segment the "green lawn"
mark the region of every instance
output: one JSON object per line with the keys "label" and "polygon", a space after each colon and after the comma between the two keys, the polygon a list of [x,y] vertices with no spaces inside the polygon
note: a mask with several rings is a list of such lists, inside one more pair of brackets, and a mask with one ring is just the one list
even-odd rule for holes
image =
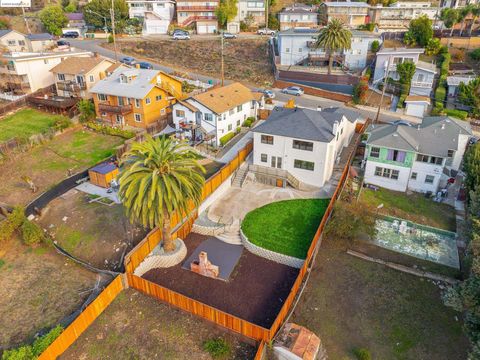
{"label": "green lawn", "polygon": [[306,257],[307,252],[312,240],[329,202],[329,199],[299,199],[295,200],[289,200],[271,203],[256,209],[248,213],[242,223],[242,230],[251,242],[263,248],[283,254],[303,259]]}
{"label": "green lawn", "polygon": [[22,109],[14,114],[0,120],[0,142],[6,141],[13,138],[28,138],[33,135],[44,133],[50,128],[51,128],[58,119],[62,118],[62,116],[49,114],[33,109]]}
{"label": "green lawn", "polygon": [[375,207],[383,203],[384,207],[378,211],[382,214],[389,215],[409,220],[418,223],[451,231],[456,232],[456,214],[454,208],[446,204],[438,203],[434,202],[430,199],[425,198],[424,194],[416,193],[408,194],[380,188],[376,191],[368,189],[362,189],[360,201]]}

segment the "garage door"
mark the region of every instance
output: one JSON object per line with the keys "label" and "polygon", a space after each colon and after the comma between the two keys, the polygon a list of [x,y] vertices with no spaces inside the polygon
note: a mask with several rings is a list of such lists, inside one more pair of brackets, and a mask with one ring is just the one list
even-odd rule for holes
{"label": "garage door", "polygon": [[207,33],[215,33],[217,28],[216,25],[208,25],[207,28]]}
{"label": "garage door", "polygon": [[200,34],[204,34],[208,33],[208,26],[206,25],[198,25],[197,28],[197,33]]}
{"label": "garage door", "polygon": [[148,33],[153,34],[166,34],[167,32],[167,27],[165,26],[149,26],[148,29]]}

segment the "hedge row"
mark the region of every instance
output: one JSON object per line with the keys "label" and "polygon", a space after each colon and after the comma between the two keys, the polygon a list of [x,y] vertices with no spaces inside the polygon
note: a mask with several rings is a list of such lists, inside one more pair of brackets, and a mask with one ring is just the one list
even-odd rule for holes
{"label": "hedge row", "polygon": [[116,136],[121,137],[127,139],[133,138],[135,136],[135,132],[114,127],[104,125],[95,123],[96,122],[87,122],[85,125],[90,129],[97,132],[107,135]]}

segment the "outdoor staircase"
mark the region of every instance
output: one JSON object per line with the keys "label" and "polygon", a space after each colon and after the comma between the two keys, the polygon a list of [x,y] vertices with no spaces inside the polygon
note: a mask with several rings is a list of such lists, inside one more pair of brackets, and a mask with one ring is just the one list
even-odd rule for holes
{"label": "outdoor staircase", "polygon": [[240,220],[236,219],[231,225],[225,227],[225,231],[222,233],[218,235],[216,235],[216,238],[224,242],[234,245],[242,245],[242,241],[240,235]]}
{"label": "outdoor staircase", "polygon": [[248,166],[241,166],[237,171],[232,180],[232,187],[236,187],[241,188],[246,177],[248,172]]}

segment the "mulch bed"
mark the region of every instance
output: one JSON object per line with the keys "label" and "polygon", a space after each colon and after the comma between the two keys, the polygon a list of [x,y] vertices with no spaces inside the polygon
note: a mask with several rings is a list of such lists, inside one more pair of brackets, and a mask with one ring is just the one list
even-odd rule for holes
{"label": "mulch bed", "polygon": [[[144,274],[143,278],[221,310],[258,325],[269,328],[275,319],[289,293],[298,273],[297,269],[273,262],[257,256],[244,249],[243,253],[228,282],[205,277],[181,268],[182,264],[166,269],[154,269]],[[210,237],[192,233],[185,240],[188,250],[187,258],[201,242]]]}

